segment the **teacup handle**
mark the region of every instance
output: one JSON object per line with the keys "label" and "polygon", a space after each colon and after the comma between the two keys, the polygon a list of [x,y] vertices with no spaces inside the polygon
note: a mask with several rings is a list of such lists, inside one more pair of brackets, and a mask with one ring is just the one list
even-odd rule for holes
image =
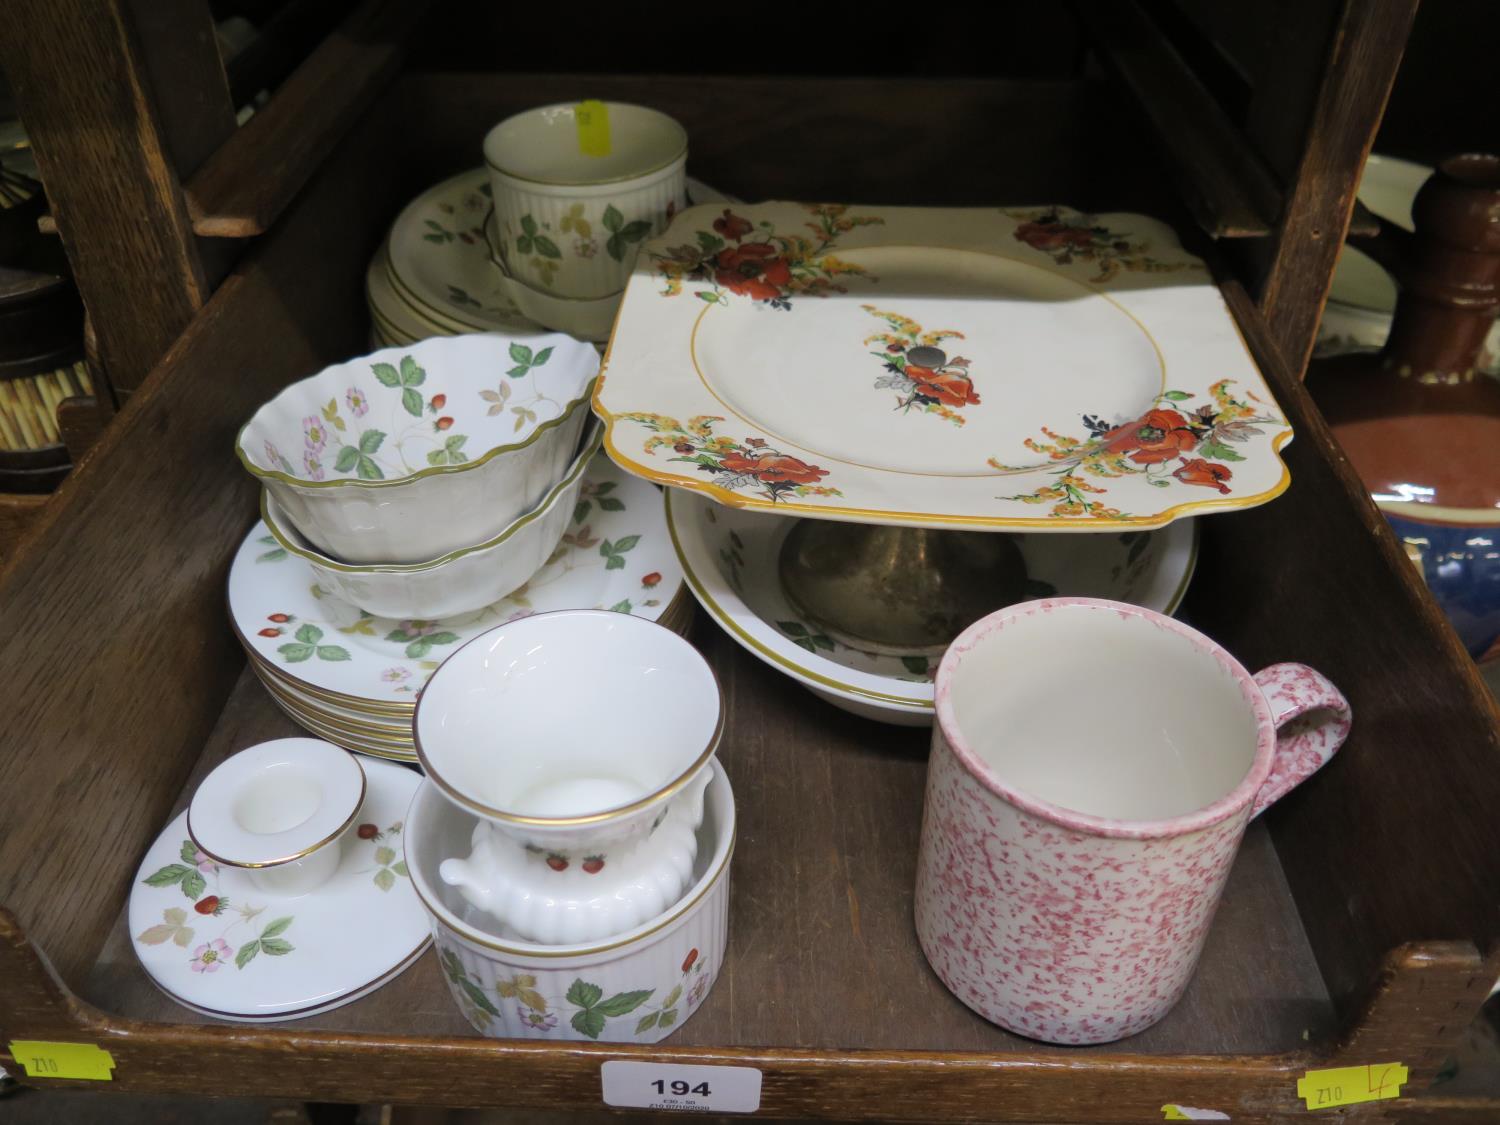
{"label": "teacup handle", "polygon": [[1295,663],[1270,665],[1253,676],[1269,703],[1277,729],[1275,754],[1271,771],[1255,799],[1251,815],[1256,816],[1322,767],[1345,741],[1352,723],[1351,710],[1342,693],[1324,676],[1308,666]]}

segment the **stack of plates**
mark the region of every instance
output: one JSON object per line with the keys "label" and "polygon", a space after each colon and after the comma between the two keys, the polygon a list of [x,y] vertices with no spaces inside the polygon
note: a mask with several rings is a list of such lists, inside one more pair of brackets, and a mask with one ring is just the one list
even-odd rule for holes
{"label": "stack of plates", "polygon": [[[374,347],[401,346],[433,336],[496,331],[519,337],[548,331],[523,316],[503,291],[486,234],[486,221],[492,210],[486,170],[480,167],[446,180],[420,195],[401,212],[367,270],[366,288],[372,323],[371,341]],[[694,203],[723,200],[727,197],[690,178],[687,192]]]}
{"label": "stack of plates", "polygon": [[282,549],[263,523],[257,523],[240,547],[231,567],[228,598],[231,619],[255,672],[281,708],[312,734],[352,750],[400,761],[416,762],[411,723],[418,691],[446,656],[484,631],[518,617],[560,609],[599,608],[641,616],[683,633],[690,624],[693,604],[667,530],[662,493],[650,483],[625,474],[600,454],[589,467],[565,537],[546,563],[520,590],[481,610],[440,620],[395,620],[371,616],[318,587],[309,568]]}

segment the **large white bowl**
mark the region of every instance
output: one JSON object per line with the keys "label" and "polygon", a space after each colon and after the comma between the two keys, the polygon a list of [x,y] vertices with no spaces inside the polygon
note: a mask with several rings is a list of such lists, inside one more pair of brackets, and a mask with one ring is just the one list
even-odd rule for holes
{"label": "large white bowl", "polygon": [[736,836],[733,792],[721,766],[708,786],[692,886],[671,909],[614,939],[586,945],[552,946],[522,942],[496,929],[496,923],[441,880],[437,869],[444,859],[467,851],[477,817],[449,802],[429,779],[422,784],[410,808],[404,832],[405,860],[414,888],[429,913],[438,955],[455,1001],[478,1032],[494,1037],[651,1043],[664,1039],[700,1007],[723,965],[728,933],[729,869]]}
{"label": "large white bowl", "polygon": [[269,487],[262,495],[262,518],[280,546],[308,563],[321,588],[378,617],[431,620],[469,612],[496,602],[524,584],[548,559],[568,526],[586,469],[601,441],[597,424],[564,476],[539,505],[486,541],[415,564],[363,565],[342,563],[317,551],[294,530]]}
{"label": "large white bowl", "polygon": [[600,362],[594,347],[560,334],[513,339],[496,333],[435,338],[387,349],[332,367],[288,387],[257,411],[236,439],[239,459],[265,486],[292,527],[316,549],[346,563],[417,563],[489,541],[542,500],[564,472],[588,415],[587,402]]}

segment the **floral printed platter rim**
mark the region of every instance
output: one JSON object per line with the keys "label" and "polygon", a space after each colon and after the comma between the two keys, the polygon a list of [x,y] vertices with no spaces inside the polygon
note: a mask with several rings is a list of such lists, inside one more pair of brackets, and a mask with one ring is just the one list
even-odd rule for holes
{"label": "floral printed platter rim", "polygon": [[[524,316],[505,292],[484,231],[491,205],[487,169],[482,165],[435,184],[411,201],[398,215],[383,246],[370,267],[370,277],[379,271],[403,312],[445,334],[496,331],[519,334],[548,332]],[[729,202],[732,198],[688,176],[688,198],[702,202]],[[402,320],[376,294],[367,276],[367,296],[386,321],[395,324]]]}
{"label": "floral printed platter rim", "polygon": [[203,1014],[240,1023],[297,1020],[343,1006],[383,985],[418,960],[431,939],[427,914],[408,877],[402,853],[403,821],[421,780],[411,769],[388,762],[362,761],[370,785],[353,830],[341,842],[340,866],[328,882],[305,895],[285,896],[263,893],[249,873],[218,865],[196,850],[186,832],[186,811],[175,816],[146,853],[133,885],[127,913],[133,948],[153,983],[178,1003]]}
{"label": "floral printed platter rim", "polygon": [[228,583],[228,615],[242,645],[262,664],[304,692],[334,696],[338,702],[369,702],[385,708],[409,702],[445,656],[463,642],[507,620],[553,609],[604,608],[657,620],[674,604],[684,578],[666,527],[662,496],[652,485],[627,474],[598,453],[589,468],[562,541],[548,562],[519,590],[480,611],[439,621],[390,621],[370,616],[317,587],[310,569],[287,554],[258,520],[232,560]]}
{"label": "floral printed platter rim", "polygon": [[[1293,437],[1203,262],[1183,249],[1171,227],[1139,214],[1085,214],[1062,207],[967,209],[859,207],[776,202],[737,207],[697,206],[680,213],[664,235],[645,244],[630,280],[592,404],[607,426],[605,447],[618,464],[657,483],[697,490],[728,506],[863,523],[1043,531],[1157,528],[1183,516],[1251,507],[1274,499],[1291,483],[1280,449]],[[904,296],[881,291],[882,272],[893,287],[909,276]]]}
{"label": "floral printed platter rim", "polygon": [[[794,520],[720,507],[699,494],[667,492],[666,522],[690,589],[703,609],[743,648],[817,693],[862,701],[884,710],[932,717],[937,658],[885,656],[850,649],[799,618],[779,589],[775,561]],[[1102,533],[1082,542],[1097,550],[1089,563],[1101,569],[1090,581],[1107,582],[1110,587],[1089,590],[1092,595],[1133,602],[1166,615],[1174,613],[1185,596],[1197,565],[1200,527],[1195,520],[1183,520],[1161,528],[1120,533],[1121,543]],[[1029,567],[1027,600],[1060,595],[1055,581],[1064,586],[1063,594],[1079,591],[1076,580],[1061,583],[1063,567],[1076,565],[1080,545],[1074,540],[1053,543],[1051,536],[1034,536],[1020,543]],[[704,521],[724,528],[729,538],[714,544],[705,535]],[[745,577],[750,574],[771,575],[768,582]],[[1110,561],[1104,553],[1112,549],[1117,557]]]}

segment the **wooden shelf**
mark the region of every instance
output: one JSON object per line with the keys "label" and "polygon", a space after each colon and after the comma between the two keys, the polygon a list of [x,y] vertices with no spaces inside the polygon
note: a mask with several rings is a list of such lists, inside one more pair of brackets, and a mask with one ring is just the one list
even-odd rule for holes
{"label": "wooden shelf", "polygon": [[[230,452],[237,425],[284,384],[364,348],[363,270],[395,212],[417,190],[476,163],[483,126],[519,106],[591,95],[649,101],[680,117],[694,138],[694,174],[744,196],[986,204],[1067,201],[1086,208],[1142,209],[1190,225],[1152,168],[1103,184],[1073,142],[1113,118],[1107,89],[1045,84],[411,75],[387,90],[203,309],[48,507],[26,548],[0,572],[0,601],[10,635],[35,640],[0,648],[0,675],[18,701],[0,736],[7,785],[0,792],[0,1037],[100,1043],[116,1060],[112,1091],[212,1093],[426,1104],[598,1109],[601,1061],[634,1058],[759,1067],[766,1116],[1074,1122],[1159,1120],[1164,1102],[1222,1109],[1237,1122],[1267,1122],[1303,1111],[1295,1081],[1309,1066],[1404,1062],[1415,1093],[1431,1081],[1483,1002],[1500,964],[1482,957],[1500,935],[1492,900],[1500,875],[1491,811],[1500,803],[1500,715],[1241,288],[1227,279],[1222,289],[1297,435],[1286,453],[1294,483],[1273,505],[1204,520],[1199,570],[1184,612],[1253,667],[1285,659],[1311,662],[1343,687],[1356,710],[1353,737],[1334,762],[1254,826],[1231,879],[1199,973],[1182,1004],[1155,1028],[1124,1043],[1084,1050],[1052,1048],[1006,1035],[957,1004],[926,967],[911,931],[911,895],[926,736],[851,719],[746,656],[702,620],[694,634],[722,674],[731,720],[723,756],[741,812],[728,963],[704,1010],[657,1047],[492,1040],[475,1037],[453,1008],[430,956],[382,991],[336,1012],[277,1028],[207,1023],[158,996],[135,964],[121,915],[141,855],[202,771],[232,749],[294,730],[249,677],[223,611],[225,568],[254,516],[254,486]],[[914,182],[910,167],[948,167],[965,153],[965,176]],[[909,160],[891,161],[884,136],[899,136]]]}

